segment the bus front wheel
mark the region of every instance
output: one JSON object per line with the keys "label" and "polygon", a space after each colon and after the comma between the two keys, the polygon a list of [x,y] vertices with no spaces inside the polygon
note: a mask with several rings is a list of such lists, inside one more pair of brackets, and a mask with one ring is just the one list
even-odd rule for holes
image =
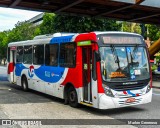
{"label": "bus front wheel", "polygon": [[75,91],[74,87],[70,87],[68,91],[68,95],[69,105],[72,107],[78,107],[79,103],[78,105],[78,99],[76,89]]}
{"label": "bus front wheel", "polygon": [[28,84],[27,79],[24,75],[22,78],[22,87],[24,91],[28,91]]}

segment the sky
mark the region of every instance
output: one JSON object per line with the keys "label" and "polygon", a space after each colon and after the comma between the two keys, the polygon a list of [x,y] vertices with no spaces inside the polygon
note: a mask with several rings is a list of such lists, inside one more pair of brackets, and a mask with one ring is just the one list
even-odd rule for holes
{"label": "sky", "polygon": [[[143,1],[140,5],[151,6],[159,8],[160,7],[160,3],[159,0],[147,0]],[[117,1],[131,3],[135,3],[135,0],[111,0],[113,1]]]}
{"label": "sky", "polygon": [[5,31],[3,30],[7,30],[11,29],[10,30],[14,28],[18,21],[20,21],[20,22],[28,20],[37,15],[43,12],[30,11],[17,9],[6,8],[0,7],[0,32]]}

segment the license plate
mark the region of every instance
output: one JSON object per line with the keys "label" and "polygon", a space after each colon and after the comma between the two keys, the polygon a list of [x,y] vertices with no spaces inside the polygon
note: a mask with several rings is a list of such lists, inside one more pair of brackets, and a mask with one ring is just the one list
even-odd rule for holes
{"label": "license plate", "polygon": [[136,99],[134,98],[129,98],[124,102],[129,103],[131,103],[136,101]]}

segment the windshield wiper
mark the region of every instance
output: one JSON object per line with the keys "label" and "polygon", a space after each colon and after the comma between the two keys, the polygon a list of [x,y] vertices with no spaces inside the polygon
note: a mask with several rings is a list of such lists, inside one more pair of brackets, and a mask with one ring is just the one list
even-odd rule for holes
{"label": "windshield wiper", "polygon": [[131,60],[131,64],[132,68],[134,64],[135,65],[140,62],[133,62],[134,58],[135,60],[136,53],[138,50],[138,46],[140,45],[136,44],[133,50],[132,55],[130,50],[130,52],[129,52]]}
{"label": "windshield wiper", "polygon": [[111,47],[111,51],[112,51],[115,62],[116,63],[118,64],[118,69],[120,69],[120,63],[119,58],[117,54],[117,52],[114,45],[109,46]]}
{"label": "windshield wiper", "polygon": [[133,50],[132,59],[134,59],[137,51],[138,51],[138,46],[140,45],[136,44]]}

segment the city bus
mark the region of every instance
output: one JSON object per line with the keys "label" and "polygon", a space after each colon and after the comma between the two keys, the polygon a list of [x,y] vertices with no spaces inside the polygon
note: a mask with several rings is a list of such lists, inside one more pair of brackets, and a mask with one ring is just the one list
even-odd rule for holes
{"label": "city bus", "polygon": [[8,80],[13,83],[22,87],[24,91],[31,89],[63,99],[65,104],[68,104],[72,107],[76,107],[80,104],[100,109],[109,109],[144,104],[151,102],[152,98],[152,80],[148,50],[142,36],[134,33],[120,32],[91,32],[87,33],[56,33],[52,35],[37,36],[32,40],[8,43]]}

